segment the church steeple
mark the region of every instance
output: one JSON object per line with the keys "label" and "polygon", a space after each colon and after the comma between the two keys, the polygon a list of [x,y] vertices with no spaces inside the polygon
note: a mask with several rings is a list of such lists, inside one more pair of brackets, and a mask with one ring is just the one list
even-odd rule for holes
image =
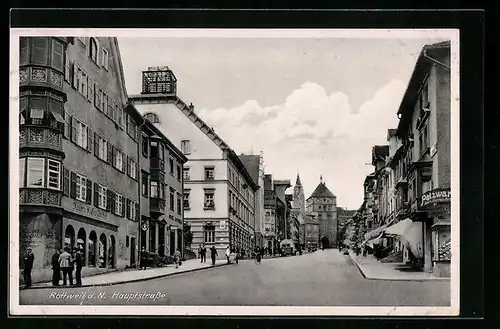
{"label": "church steeple", "polygon": [[321,173],[320,178],[320,183],[323,183],[323,177]]}
{"label": "church steeple", "polygon": [[302,185],[300,179],[298,171],[297,173],[296,184],[295,185],[301,186]]}

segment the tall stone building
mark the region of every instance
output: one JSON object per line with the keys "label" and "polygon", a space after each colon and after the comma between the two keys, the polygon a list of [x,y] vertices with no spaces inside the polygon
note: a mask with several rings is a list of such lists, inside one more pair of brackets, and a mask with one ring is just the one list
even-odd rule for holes
{"label": "tall stone building", "polygon": [[326,186],[321,175],[319,184],[308,199],[306,201],[306,213],[313,216],[319,223],[319,242],[324,248],[335,247],[337,244],[337,233],[338,229],[336,197]]}
{"label": "tall stone building", "polygon": [[85,265],[83,275],[132,265],[137,257],[137,247],[133,241],[137,241],[139,228],[137,221],[140,201],[138,153],[140,140],[138,128],[144,121],[135,108],[127,103],[127,96],[117,39],[109,37],[21,37],[20,42],[20,98],[19,193],[20,253],[24,253],[27,247],[32,248],[35,258],[32,274],[33,282],[51,280],[51,258],[56,249],[64,247],[81,247],[84,251]]}
{"label": "tall stone building", "polygon": [[305,212],[305,196],[303,187],[298,173],[297,175],[296,182],[293,189],[291,216],[295,225],[297,226],[297,237],[296,241],[301,248],[305,248],[305,236],[306,230],[305,223],[306,225]]}

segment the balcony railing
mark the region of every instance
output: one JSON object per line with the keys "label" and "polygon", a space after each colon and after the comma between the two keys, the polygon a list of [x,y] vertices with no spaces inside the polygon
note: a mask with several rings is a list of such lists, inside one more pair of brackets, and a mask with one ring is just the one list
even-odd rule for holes
{"label": "balcony railing", "polygon": [[165,172],[165,162],[163,159],[157,158],[151,158],[150,161],[150,169],[156,169],[162,171],[160,172]]}
{"label": "balcony railing", "polygon": [[41,205],[61,207],[62,193],[63,192],[54,190],[35,188],[37,189],[25,188],[21,188],[19,191],[19,201],[20,205]]}
{"label": "balcony railing", "polygon": [[152,212],[165,213],[165,201],[164,199],[156,198],[152,197],[151,199],[150,197],[150,211]]}

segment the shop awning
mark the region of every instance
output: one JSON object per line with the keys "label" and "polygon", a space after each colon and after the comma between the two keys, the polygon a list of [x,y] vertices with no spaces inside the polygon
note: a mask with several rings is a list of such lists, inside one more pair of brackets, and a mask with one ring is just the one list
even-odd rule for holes
{"label": "shop awning", "polygon": [[393,220],[390,221],[390,222],[383,225],[369,232],[368,232],[364,235],[365,241],[371,240],[373,238],[378,236],[385,231],[388,226],[392,224]]}
{"label": "shop awning", "polygon": [[180,223],[177,222],[164,215],[160,215],[157,220],[160,222],[164,222],[167,225],[169,225],[173,227],[177,227],[180,228]]}
{"label": "shop awning", "polygon": [[423,257],[423,239],[422,222],[414,222],[408,218],[389,227],[385,230],[385,234],[388,235],[400,236],[400,239],[407,243],[410,248],[411,252],[418,258]]}
{"label": "shop awning", "polygon": [[383,237],[384,233],[385,232],[381,232],[378,236],[369,240],[365,240],[361,245],[365,245],[365,244],[371,248],[373,248],[374,243],[375,244],[379,244],[380,243],[380,239]]}
{"label": "shop awning", "polygon": [[436,222],[436,223],[432,225],[432,228],[440,226],[451,226],[451,222],[452,221],[448,220],[441,219]]}

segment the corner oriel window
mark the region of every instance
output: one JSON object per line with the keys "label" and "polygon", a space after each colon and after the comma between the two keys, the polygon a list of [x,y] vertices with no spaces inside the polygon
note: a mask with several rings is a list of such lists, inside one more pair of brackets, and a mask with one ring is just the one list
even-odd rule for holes
{"label": "corner oriel window", "polygon": [[45,172],[44,168],[45,160],[44,158],[27,158],[27,187],[44,187],[45,177],[44,172]]}

